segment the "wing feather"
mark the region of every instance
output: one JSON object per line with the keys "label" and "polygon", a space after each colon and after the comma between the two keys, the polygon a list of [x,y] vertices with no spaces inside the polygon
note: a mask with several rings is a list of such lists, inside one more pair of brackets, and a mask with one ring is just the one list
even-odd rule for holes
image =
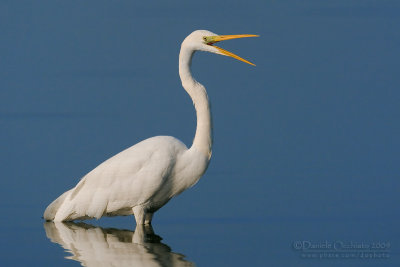
{"label": "wing feather", "polygon": [[55,217],[55,221],[72,220],[90,217],[99,218],[105,214],[120,215],[117,211],[121,210],[122,215],[133,214],[128,208],[146,203],[152,196],[158,192],[170,174],[174,166],[179,153],[187,149],[179,140],[171,137],[154,137],[141,142],[125,150],[104,162],[86,175],[81,180],[65,199]]}

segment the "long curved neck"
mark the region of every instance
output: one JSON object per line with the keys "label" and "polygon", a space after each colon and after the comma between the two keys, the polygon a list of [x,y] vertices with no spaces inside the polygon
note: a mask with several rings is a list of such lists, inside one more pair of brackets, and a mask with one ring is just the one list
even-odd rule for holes
{"label": "long curved neck", "polygon": [[182,83],[182,85],[192,99],[196,111],[197,121],[196,133],[194,139],[192,146],[199,151],[203,153],[210,159],[211,155],[212,143],[212,122],[210,106],[207,93],[205,87],[196,81],[192,76],[190,69],[192,58],[195,51],[192,49],[187,47],[183,44],[180,51],[179,60],[179,73]]}

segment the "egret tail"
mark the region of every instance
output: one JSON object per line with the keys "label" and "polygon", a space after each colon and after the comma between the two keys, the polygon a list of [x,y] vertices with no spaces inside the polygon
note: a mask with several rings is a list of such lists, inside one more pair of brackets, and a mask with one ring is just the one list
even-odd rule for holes
{"label": "egret tail", "polygon": [[72,189],[68,191],[67,191],[60,196],[49,205],[46,209],[43,216],[46,221],[50,221],[54,220],[56,214],[59,208],[63,203],[65,199],[70,193],[72,190]]}

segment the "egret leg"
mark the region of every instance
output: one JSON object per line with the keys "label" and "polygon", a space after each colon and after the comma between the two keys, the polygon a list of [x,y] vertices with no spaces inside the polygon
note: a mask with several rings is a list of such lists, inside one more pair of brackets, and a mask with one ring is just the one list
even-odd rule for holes
{"label": "egret leg", "polygon": [[146,213],[145,216],[144,224],[147,225],[151,225],[152,218],[154,213]]}
{"label": "egret leg", "polygon": [[145,212],[142,206],[136,206],[132,208],[136,222],[137,225],[144,225],[145,223]]}

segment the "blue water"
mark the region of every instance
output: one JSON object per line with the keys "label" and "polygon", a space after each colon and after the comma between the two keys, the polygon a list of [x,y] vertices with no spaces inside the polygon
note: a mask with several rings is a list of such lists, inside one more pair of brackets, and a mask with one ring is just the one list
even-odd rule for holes
{"label": "blue water", "polygon": [[[200,4],[183,1],[145,3],[90,1],[84,3],[44,1],[1,1],[0,6],[1,57],[0,64],[0,151],[1,175],[0,266],[99,266],[99,258],[104,265],[205,266],[399,266],[400,136],[400,78],[399,74],[400,36],[398,29],[400,9],[399,1],[230,1],[229,6],[224,2],[204,1]],[[45,225],[41,217],[46,206],[61,193],[75,185],[81,177],[107,158],[148,137],[159,135],[172,135],[190,145],[194,135],[195,115],[191,101],[180,85],[177,69],[179,44],[194,29],[207,29],[220,34],[260,34],[259,38],[233,40],[219,45],[255,63],[255,67],[225,57],[203,53],[196,54],[192,64],[195,77],[206,86],[212,105],[214,128],[213,156],[209,168],[197,185],[171,201],[154,215],[153,232],[148,229],[136,229],[133,217],[106,218],[73,225]]]}
{"label": "blue water", "polygon": [[[134,240],[132,218],[105,220],[103,227],[62,224],[55,227],[50,223],[45,226],[39,219],[23,226],[12,225],[2,231],[3,239],[7,236],[7,242],[3,246],[2,265],[9,266],[39,265],[54,266],[79,266],[79,261],[87,265],[83,266],[193,266],[242,266],[248,264],[255,266],[378,266],[394,266],[398,256],[397,242],[394,233],[396,234],[397,224],[386,219],[378,220],[371,218],[323,218],[319,217],[265,218],[248,217],[226,218],[195,218],[183,215],[183,220],[173,219],[157,220],[154,227],[155,235],[148,234],[147,238]],[[326,244],[331,247],[315,249],[311,246],[321,246]]]}

